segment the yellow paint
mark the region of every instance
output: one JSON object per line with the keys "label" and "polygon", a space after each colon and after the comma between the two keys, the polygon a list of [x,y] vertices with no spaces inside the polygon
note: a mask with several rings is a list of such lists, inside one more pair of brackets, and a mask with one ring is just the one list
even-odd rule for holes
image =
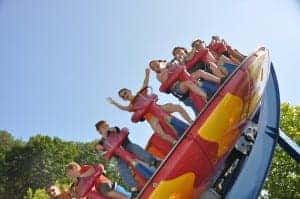
{"label": "yellow paint", "polygon": [[232,142],[236,136],[240,132],[236,128],[238,124],[241,120],[243,108],[243,102],[241,98],[233,95],[228,92],[221,101],[216,107],[201,127],[198,132],[199,136],[204,139],[209,141],[218,143],[219,147],[218,148],[218,157],[219,157],[226,153],[229,147],[232,146]]}
{"label": "yellow paint", "polygon": [[187,199],[192,198],[193,189],[195,178],[195,174],[191,172],[190,172],[170,180],[165,180],[161,181],[155,189],[151,194],[149,198],[150,199]]}
{"label": "yellow paint", "polygon": [[258,51],[260,52],[258,55],[257,59],[248,67],[248,72],[249,70],[250,77],[254,82],[254,86],[251,98],[249,104],[250,104],[248,113],[248,117],[252,115],[261,99],[263,92],[265,86],[267,82],[269,70],[269,57],[267,52],[263,51]]}

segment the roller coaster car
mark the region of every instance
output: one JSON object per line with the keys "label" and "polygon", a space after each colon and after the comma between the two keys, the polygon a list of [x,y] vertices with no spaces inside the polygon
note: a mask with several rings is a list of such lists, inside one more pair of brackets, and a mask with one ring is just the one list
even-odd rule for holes
{"label": "roller coaster car", "polygon": [[225,166],[225,163],[230,153],[241,136],[247,122],[253,118],[260,104],[263,92],[269,76],[270,66],[268,49],[262,47],[246,58],[236,70],[229,77],[205,106],[195,121],[169,153],[155,173],[150,179],[139,194],[139,198],[146,199],[160,199],[164,198],[181,199],[197,199],[214,184]]}

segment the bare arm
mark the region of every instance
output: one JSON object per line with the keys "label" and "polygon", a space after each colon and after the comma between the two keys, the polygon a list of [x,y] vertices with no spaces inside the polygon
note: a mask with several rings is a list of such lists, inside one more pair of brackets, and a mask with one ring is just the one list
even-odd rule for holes
{"label": "bare arm", "polygon": [[188,114],[183,107],[177,104],[168,103],[161,106],[166,112],[167,112],[171,114],[172,113],[176,112],[180,114],[190,125],[191,123],[192,125],[193,121],[189,115]]}
{"label": "bare arm", "polygon": [[169,135],[165,133],[161,126],[160,125],[157,119],[155,118],[153,118],[149,121],[150,125],[155,132],[158,133],[161,138],[171,143],[172,144],[174,144],[176,141],[176,139],[175,139]]}
{"label": "bare arm", "polygon": [[146,87],[148,87],[149,84],[150,70],[151,69],[147,68],[145,70],[145,77],[143,83],[142,89]]}
{"label": "bare arm", "polygon": [[194,57],[196,50],[197,49],[193,48],[192,49],[187,55],[185,58],[185,61],[189,61],[190,60]]}
{"label": "bare arm", "polygon": [[125,106],[126,105],[122,105],[113,100],[111,97],[108,97],[107,100],[109,103],[115,106],[120,109],[125,111],[129,111],[130,113],[131,109],[131,105]]}

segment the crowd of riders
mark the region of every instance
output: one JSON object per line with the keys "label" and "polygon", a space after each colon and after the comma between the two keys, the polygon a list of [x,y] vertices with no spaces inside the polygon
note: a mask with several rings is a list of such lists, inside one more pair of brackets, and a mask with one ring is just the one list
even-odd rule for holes
{"label": "crowd of riders", "polygon": [[[173,147],[184,133],[189,126],[193,123],[193,119],[181,105],[172,103],[158,104],[157,99],[157,95],[149,92],[149,77],[152,70],[161,85],[161,91],[171,94],[185,105],[191,108],[197,116],[203,107],[207,102],[211,98],[226,79],[241,63],[246,57],[238,51],[233,48],[223,39],[217,36],[212,36],[211,42],[207,45],[203,40],[198,39],[192,42],[190,48],[178,46],[173,48],[172,53],[173,59],[169,61],[162,59],[155,59],[150,61],[148,68],[145,69],[145,77],[141,88],[138,92],[134,93],[128,88],[123,88],[118,91],[118,96],[128,104],[124,105],[119,103],[110,97],[106,98],[108,102],[121,110],[133,113],[133,121],[138,122],[143,121],[148,122],[153,131],[163,144]],[[163,157],[150,152],[130,140],[127,135],[130,130],[112,125],[103,119],[99,121],[95,124],[95,128],[100,137],[94,149],[101,155],[116,159],[118,171],[123,181],[128,186],[124,187],[112,181],[107,177],[105,169],[102,164],[96,165],[80,165],[75,162],[69,163],[66,168],[66,174],[73,182],[72,186],[67,190],[60,190],[57,186],[53,185],[45,188],[50,198],[94,198],[86,193],[80,196],[79,185],[85,184],[81,182],[94,183],[91,185],[86,185],[94,194],[98,194],[98,198],[121,199],[136,198],[141,188],[136,176],[135,172],[138,172],[147,181],[163,161]],[[116,144],[117,150],[113,146],[114,142],[122,139],[122,143]],[[174,113],[178,113],[182,119],[175,116]],[[113,154],[108,150],[114,150]],[[90,181],[89,178],[96,178]],[[97,171],[102,171],[96,175]],[[127,132],[125,136],[122,135]]]}

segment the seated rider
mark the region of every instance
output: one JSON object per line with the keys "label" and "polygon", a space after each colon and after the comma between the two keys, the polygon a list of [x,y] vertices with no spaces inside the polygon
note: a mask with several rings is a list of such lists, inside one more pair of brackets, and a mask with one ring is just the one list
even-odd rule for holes
{"label": "seated rider", "polygon": [[200,61],[196,63],[190,64],[190,60],[194,58],[193,57],[195,53],[193,52],[192,51],[195,49],[193,48],[191,52],[189,52],[185,48],[181,47],[175,47],[172,53],[174,57],[174,60],[177,60],[177,63],[181,65],[185,65],[187,69],[187,70],[191,75],[193,77],[196,79],[206,80],[214,83],[219,84],[221,83],[221,79],[212,73],[211,67],[212,69],[215,65],[205,63],[201,61]]}
{"label": "seated rider", "polygon": [[[157,159],[150,154],[137,144],[133,143],[128,139],[127,137],[122,145],[123,148],[130,153],[134,154],[137,158],[141,160],[151,167],[158,167],[161,161]],[[138,186],[136,181],[132,174],[132,173],[125,161],[118,157],[116,157],[118,169],[121,177],[126,184],[130,187],[131,192],[135,192],[138,190]],[[107,139],[109,135],[115,133],[119,133],[120,129],[117,127],[110,127],[107,123],[106,121],[102,120],[95,124],[96,129],[103,139]],[[102,144],[100,142],[96,147],[97,150],[103,150]]]}
{"label": "seated rider", "polygon": [[227,76],[233,72],[236,68],[239,63],[237,63],[233,61],[228,57],[222,54],[219,54],[207,47],[206,46],[204,42],[198,39],[192,42],[192,48],[193,48],[195,52],[200,52],[204,50],[208,50],[210,55],[211,54],[214,58],[215,60],[214,62],[226,76]]}
{"label": "seated rider", "polygon": [[54,185],[48,185],[50,186],[46,187],[46,192],[48,195],[50,199],[71,199],[71,195],[69,191],[66,190],[62,191],[61,190],[58,186]]}
{"label": "seated rider", "polygon": [[[217,89],[217,85],[213,83],[208,81],[198,81],[197,84],[194,82],[189,80],[185,81],[179,81],[179,80],[174,84],[172,86],[171,90],[175,91],[178,95],[178,93],[182,95],[183,96],[188,96],[190,91],[194,93],[200,97],[202,97],[205,102],[214,94]],[[171,70],[173,66],[168,66],[166,61],[158,60],[152,60],[149,64],[150,67],[156,74],[157,79],[162,83],[166,81],[169,77],[170,73],[171,74],[169,70]],[[200,77],[195,76],[191,76],[195,79],[199,79]],[[218,82],[221,83],[221,79],[217,78]]]}
{"label": "seated rider", "polygon": [[234,64],[239,65],[243,60],[246,56],[245,56],[238,51],[239,50],[234,49],[229,45],[227,43],[224,39],[220,39],[220,37],[218,36],[212,36],[212,39],[208,47],[216,56],[217,57],[224,56],[230,59]]}
{"label": "seated rider", "polygon": [[[168,130],[164,128],[160,122],[160,118],[153,114],[147,113],[145,114],[145,118],[155,132],[158,133],[161,138],[174,145],[188,127],[188,125],[170,114],[176,112],[178,112],[190,125],[193,121],[185,110],[179,105],[168,103],[163,105],[157,105],[161,111],[165,113],[163,120],[166,124],[172,128],[177,138],[175,138],[169,135],[166,131]],[[122,110],[133,112],[134,102],[138,95],[148,96],[147,89],[135,96],[129,89],[124,88],[118,91],[119,95],[122,99],[130,102],[130,104],[126,106],[119,104],[112,99],[108,97],[109,102]],[[146,68],[146,76],[141,90],[148,87],[149,76],[150,70]]]}
{"label": "seated rider", "polygon": [[[98,177],[94,186],[96,190],[99,194],[100,195],[113,199],[127,199],[131,198],[132,194],[126,191],[124,188],[117,184],[112,182],[105,175],[104,165],[100,165],[103,169],[103,173]],[[71,176],[72,180],[76,187],[79,182],[82,178],[86,178],[91,176],[96,172],[95,168],[91,165],[85,165],[81,166],[77,163],[76,162],[72,162],[70,163],[69,163],[66,169],[66,173],[70,178]],[[76,190],[75,192],[75,198],[79,197],[77,196],[76,195]]]}
{"label": "seated rider", "polygon": [[224,71],[217,65],[217,61],[214,56],[209,50],[209,49],[204,46],[205,47],[198,50],[198,49],[194,48],[190,51],[182,47],[175,47],[172,52],[173,55],[176,60],[180,60],[180,63],[185,65],[189,73],[193,74],[194,72],[199,70],[200,69],[215,76],[220,78],[224,78],[227,74],[226,75],[226,71]]}

